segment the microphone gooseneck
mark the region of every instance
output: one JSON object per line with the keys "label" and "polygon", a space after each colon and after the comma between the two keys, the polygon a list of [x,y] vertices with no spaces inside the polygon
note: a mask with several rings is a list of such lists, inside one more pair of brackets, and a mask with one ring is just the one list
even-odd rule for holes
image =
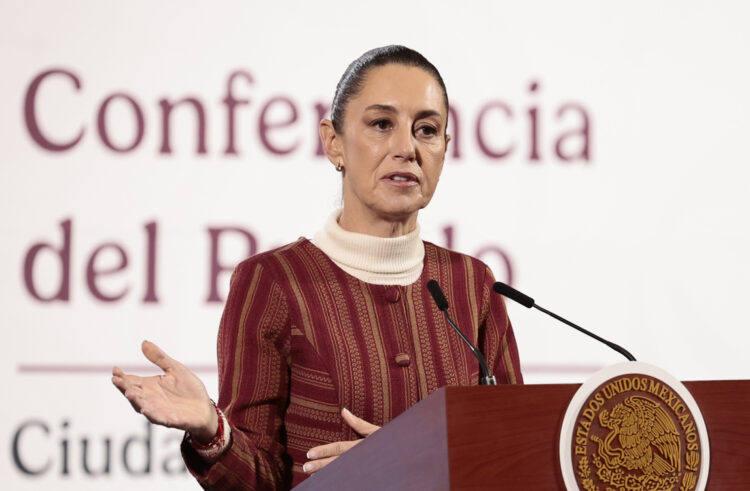
{"label": "microphone gooseneck", "polygon": [[442,311],[447,321],[463,341],[467,345],[478,360],[482,374],[480,381],[480,385],[497,385],[496,378],[491,375],[484,356],[459,329],[453,322],[448,313],[449,304],[444,294],[436,280],[429,280],[427,284],[427,288],[436,304],[438,309]]}
{"label": "microphone gooseneck", "polygon": [[595,339],[621,354],[630,361],[636,361],[635,357],[628,351],[624,348],[597,335],[579,326],[556,314],[536,304],[534,299],[509,286],[501,282],[496,282],[493,286],[493,290],[497,293],[513,300],[528,308],[533,307],[579,331]]}

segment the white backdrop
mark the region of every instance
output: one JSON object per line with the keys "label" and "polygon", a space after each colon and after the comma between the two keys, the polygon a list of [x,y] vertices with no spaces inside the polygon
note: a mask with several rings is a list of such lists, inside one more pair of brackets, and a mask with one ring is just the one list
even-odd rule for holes
{"label": "white backdrop", "polygon": [[[485,258],[501,281],[509,279],[544,305],[626,346],[641,360],[659,365],[681,379],[748,378],[745,348],[750,339],[742,310],[750,278],[748,214],[750,75],[745,59],[750,37],[746,24],[750,8],[743,2],[499,2],[429,2],[329,3],[169,2],[27,2],[0,6],[0,204],[0,299],[3,315],[0,368],[3,390],[0,460],[5,489],[159,489],[197,488],[182,467],[177,445],[180,433],[146,426],[108,381],[113,363],[146,372],[138,343],[149,338],[200,373],[212,394],[216,394],[215,339],[222,302],[208,301],[214,280],[221,298],[226,294],[229,273],[212,274],[212,250],[219,266],[230,267],[246,255],[313,234],[339,201],[339,175],[317,152],[318,105],[327,106],[345,65],[371,47],[397,42],[421,50],[442,71],[457,117],[453,121],[454,141],[435,200],[420,216],[425,239]],[[527,383],[582,381],[599,366],[620,361],[620,356],[543,316],[513,305],[511,309]],[[205,123],[202,151],[196,107],[201,107]]]}

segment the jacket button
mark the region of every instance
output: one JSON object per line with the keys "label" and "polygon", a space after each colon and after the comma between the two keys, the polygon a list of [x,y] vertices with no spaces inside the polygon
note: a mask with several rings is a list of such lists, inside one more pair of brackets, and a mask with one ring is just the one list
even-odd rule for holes
{"label": "jacket button", "polygon": [[399,301],[401,295],[398,287],[391,287],[386,291],[386,295],[385,296],[388,302],[395,303]]}
{"label": "jacket button", "polygon": [[397,365],[403,367],[407,367],[409,366],[411,361],[409,355],[405,353],[398,353],[394,358],[395,361]]}

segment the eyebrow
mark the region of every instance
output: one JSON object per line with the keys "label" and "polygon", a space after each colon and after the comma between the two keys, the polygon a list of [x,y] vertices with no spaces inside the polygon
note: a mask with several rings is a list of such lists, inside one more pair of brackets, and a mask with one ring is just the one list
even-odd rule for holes
{"label": "eyebrow", "polygon": [[[364,109],[367,111],[370,110],[378,110],[395,113],[398,112],[394,106],[382,104],[373,104]],[[442,115],[438,111],[432,110],[420,110],[416,115],[415,119],[420,119],[432,116],[442,118]]]}

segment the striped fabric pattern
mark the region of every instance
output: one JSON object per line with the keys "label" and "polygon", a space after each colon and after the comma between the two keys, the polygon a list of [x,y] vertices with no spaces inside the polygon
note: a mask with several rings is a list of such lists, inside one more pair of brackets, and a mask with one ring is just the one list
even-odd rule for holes
{"label": "striped fabric pattern", "polygon": [[488,268],[478,260],[425,242],[424,270],[416,283],[405,286],[367,284],[344,272],[306,238],[286,246],[251,257],[236,267],[219,332],[218,345],[220,387],[219,404],[231,422],[232,445],[213,465],[206,465],[187,443],[181,447],[187,466],[205,489],[287,489],[308,477],[301,471],[307,450],[314,446],[359,437],[341,420],[340,411],[345,407],[364,420],[382,426],[438,388],[448,385],[477,385],[480,371],[476,359],[444,320],[425,286],[431,278],[438,281],[447,296],[452,317],[468,338],[477,343],[499,383],[522,383],[516,344],[502,298],[490,291],[494,280]]}

